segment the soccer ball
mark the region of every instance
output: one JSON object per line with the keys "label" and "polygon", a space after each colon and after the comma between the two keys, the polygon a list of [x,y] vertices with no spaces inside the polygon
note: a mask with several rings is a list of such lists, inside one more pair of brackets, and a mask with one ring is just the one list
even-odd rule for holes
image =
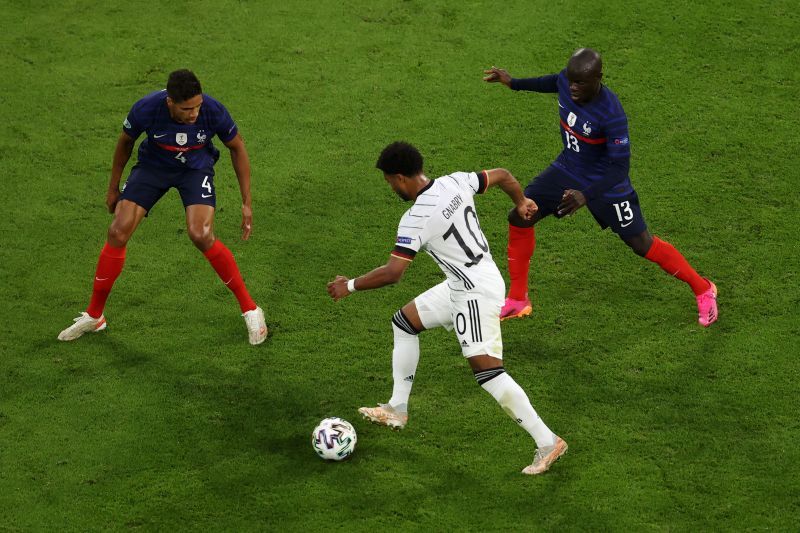
{"label": "soccer ball", "polygon": [[347,458],[354,452],[357,440],[356,432],[352,424],[343,419],[336,417],[331,417],[323,420],[319,423],[312,433],[311,440],[312,445],[317,454],[322,458],[326,460],[340,461]]}

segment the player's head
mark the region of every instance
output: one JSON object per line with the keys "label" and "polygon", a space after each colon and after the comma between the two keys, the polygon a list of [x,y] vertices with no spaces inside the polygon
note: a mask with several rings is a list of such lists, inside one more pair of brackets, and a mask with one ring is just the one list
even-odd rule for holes
{"label": "player's head", "polygon": [[376,163],[376,167],[383,172],[385,180],[398,195],[404,200],[409,200],[416,197],[416,193],[419,188],[419,180],[422,176],[423,170],[423,159],[421,153],[412,145],[401,140],[390,144],[383,149]]}
{"label": "player's head", "polygon": [[581,48],[574,52],[570,58],[567,65],[567,75],[572,100],[577,103],[582,104],[589,102],[600,93],[602,74],[602,60],[600,54],[596,51],[590,48]]}
{"label": "player's head", "polygon": [[193,72],[187,69],[181,69],[170,73],[167,84],[167,104],[172,118],[180,123],[193,124],[197,120],[201,106],[203,101],[201,84]]}

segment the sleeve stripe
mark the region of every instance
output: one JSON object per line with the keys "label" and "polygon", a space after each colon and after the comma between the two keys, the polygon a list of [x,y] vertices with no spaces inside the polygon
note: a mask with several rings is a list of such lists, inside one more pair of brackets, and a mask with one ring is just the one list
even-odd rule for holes
{"label": "sleeve stripe", "polygon": [[411,249],[396,245],[390,255],[408,261],[412,261],[416,255],[416,251]]}
{"label": "sleeve stripe", "polygon": [[477,194],[481,194],[485,193],[488,188],[488,171],[482,170],[481,172],[477,173],[479,184]]}

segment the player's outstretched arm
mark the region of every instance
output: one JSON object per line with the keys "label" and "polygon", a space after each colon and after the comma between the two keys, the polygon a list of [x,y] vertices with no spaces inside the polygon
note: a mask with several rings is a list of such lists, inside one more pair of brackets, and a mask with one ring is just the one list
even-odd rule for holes
{"label": "player's outstretched arm", "polygon": [[351,294],[352,292],[373,289],[396,283],[400,280],[411,261],[399,258],[392,254],[386,264],[352,280],[340,275],[327,284],[327,291],[332,298],[337,301]]}
{"label": "player's outstretched arm", "polygon": [[120,194],[119,186],[124,169],[131,156],[135,142],[135,140],[126,133],[122,132],[119,137],[114,151],[111,175],[106,196],[106,203],[109,213],[114,213]]}
{"label": "player's outstretched arm", "polygon": [[516,91],[529,91],[547,93],[554,93],[558,92],[557,81],[559,75],[553,74],[539,77],[518,79],[519,78],[512,78],[506,70],[492,66],[490,69],[483,71],[486,76],[482,79],[487,82],[499,82]]}
{"label": "player's outstretched arm", "polygon": [[499,168],[486,171],[487,181],[487,187],[498,186],[511,198],[515,205],[517,212],[522,219],[527,220],[531,220],[539,208],[534,201],[524,196],[523,190],[515,177],[507,170],[503,168]]}
{"label": "player's outstretched arm", "polygon": [[251,182],[251,170],[248,153],[246,147],[240,134],[237,133],[235,137],[229,141],[224,143],[226,147],[230,150],[231,160],[239,185],[242,201],[242,239],[247,240],[251,234],[252,228],[252,214],[250,184]]}

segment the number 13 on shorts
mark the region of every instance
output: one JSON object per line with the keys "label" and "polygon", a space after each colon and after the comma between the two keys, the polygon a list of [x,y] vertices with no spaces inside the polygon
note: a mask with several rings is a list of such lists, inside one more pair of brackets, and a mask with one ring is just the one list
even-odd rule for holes
{"label": "number 13 on shorts", "polygon": [[627,222],[632,220],[634,216],[629,201],[622,201],[624,202],[614,203],[613,205],[616,211],[619,222]]}

